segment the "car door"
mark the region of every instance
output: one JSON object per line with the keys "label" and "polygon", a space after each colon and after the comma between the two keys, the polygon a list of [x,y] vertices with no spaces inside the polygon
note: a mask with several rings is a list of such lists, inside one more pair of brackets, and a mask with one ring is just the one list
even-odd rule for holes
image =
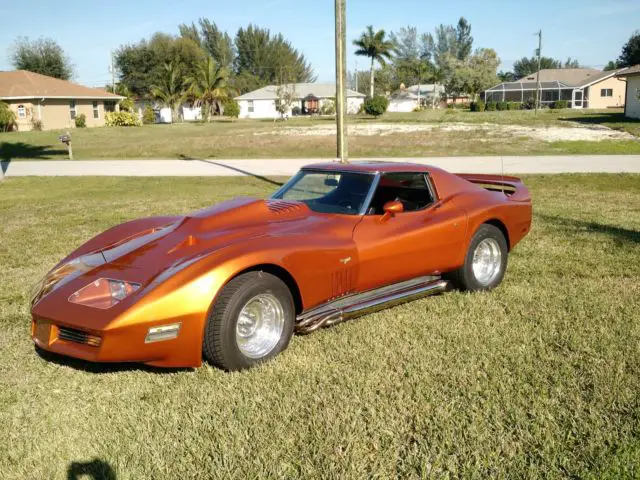
{"label": "car door", "polygon": [[[368,212],[354,230],[354,239],[358,252],[358,270],[356,290],[361,291],[424,275],[435,274],[457,267],[462,256],[466,225],[466,215],[451,200],[435,198],[435,190],[428,175],[424,173],[393,172],[382,176]],[[406,210],[388,218],[383,215],[382,207],[387,201],[400,200]]]}

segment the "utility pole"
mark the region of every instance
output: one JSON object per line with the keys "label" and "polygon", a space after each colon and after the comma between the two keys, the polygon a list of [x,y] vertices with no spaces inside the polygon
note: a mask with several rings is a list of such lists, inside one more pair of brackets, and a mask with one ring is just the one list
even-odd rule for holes
{"label": "utility pole", "polygon": [[356,55],[355,66],[355,91],[358,92],[358,59]]}
{"label": "utility pole", "polygon": [[110,70],[112,77],[112,93],[116,94],[115,79],[115,75],[114,58],[113,51],[111,51],[111,56],[110,54],[111,60]]}
{"label": "utility pole", "polygon": [[348,163],[348,149],[345,120],[346,106],[346,89],[345,91],[346,78],[346,0],[335,0],[335,34],[336,80],[336,115],[337,137],[337,158],[342,163]]}
{"label": "utility pole", "polygon": [[535,114],[537,115],[539,107],[540,101],[540,79],[541,59],[541,55],[542,33],[540,29],[536,34],[539,38],[537,53],[537,76],[536,85],[535,108]]}

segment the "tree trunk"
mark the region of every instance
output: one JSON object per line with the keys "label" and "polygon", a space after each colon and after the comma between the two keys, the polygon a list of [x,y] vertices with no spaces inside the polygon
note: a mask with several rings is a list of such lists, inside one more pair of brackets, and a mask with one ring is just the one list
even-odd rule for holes
{"label": "tree trunk", "polygon": [[370,97],[373,98],[374,96],[374,57],[371,58],[370,77]]}

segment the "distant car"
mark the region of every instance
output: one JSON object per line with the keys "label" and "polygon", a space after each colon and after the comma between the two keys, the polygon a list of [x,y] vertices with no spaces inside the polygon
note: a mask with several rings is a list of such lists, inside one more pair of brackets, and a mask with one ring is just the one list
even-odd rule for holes
{"label": "distant car", "polygon": [[372,311],[442,291],[451,286],[470,291],[494,289],[503,279],[509,251],[530,231],[532,210],[529,192],[518,178],[495,175],[451,174],[437,168],[415,164],[370,162],[349,164],[327,163],[306,166],[268,200],[237,198],[185,216],[143,218],[115,226],[81,246],[47,274],[32,301],[32,337],[38,348],[94,362],[137,362],[164,367],[197,367],[204,359],[225,370],[245,369],[276,355],[286,348],[294,331],[305,333]]}

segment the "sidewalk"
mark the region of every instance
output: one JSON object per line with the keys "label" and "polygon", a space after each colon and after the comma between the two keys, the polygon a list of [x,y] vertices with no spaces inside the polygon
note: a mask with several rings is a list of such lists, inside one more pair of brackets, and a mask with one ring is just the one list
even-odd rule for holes
{"label": "sidewalk", "polygon": [[[213,160],[110,160],[88,161],[22,161],[2,162],[2,169],[6,176],[237,176],[241,175],[290,176],[303,166],[313,163],[330,161],[326,159],[236,159]],[[640,173],[640,155],[582,155],[580,156],[524,156],[486,157],[464,157],[351,159],[352,161],[365,160],[382,160],[398,162],[403,161],[437,166],[453,172],[521,174],[624,172],[631,173]]]}

